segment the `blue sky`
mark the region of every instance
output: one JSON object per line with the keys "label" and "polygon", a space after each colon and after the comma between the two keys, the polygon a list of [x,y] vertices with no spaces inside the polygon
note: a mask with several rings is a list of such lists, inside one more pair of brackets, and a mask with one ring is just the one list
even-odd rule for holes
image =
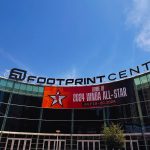
{"label": "blue sky", "polygon": [[27,70],[32,74],[37,75],[51,77],[61,77],[65,78],[72,77],[74,78],[79,77],[90,77],[102,74],[108,74],[139,65],[150,60],[150,0],[70,0],[22,0],[24,1],[16,0],[1,0],[0,5],[0,75],[3,75],[8,70],[14,67]]}

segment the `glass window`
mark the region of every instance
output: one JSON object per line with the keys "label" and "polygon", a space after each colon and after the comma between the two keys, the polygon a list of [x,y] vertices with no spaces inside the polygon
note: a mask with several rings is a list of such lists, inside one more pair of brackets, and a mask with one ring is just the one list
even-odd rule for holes
{"label": "glass window", "polygon": [[38,86],[34,86],[33,84],[33,92],[32,90],[33,94],[39,95],[38,94]]}
{"label": "glass window", "polygon": [[147,76],[149,83],[150,81],[150,72]]}
{"label": "glass window", "polygon": [[135,78],[134,81],[137,89],[141,89],[141,83],[140,78]]}
{"label": "glass window", "polygon": [[26,90],[30,93],[32,93],[32,85],[27,85]]}
{"label": "glass window", "polygon": [[19,91],[20,87],[20,83],[15,83],[14,87],[14,91],[17,92]]}
{"label": "glass window", "polygon": [[4,117],[0,117],[0,129],[1,129]]}
{"label": "glass window", "polygon": [[7,103],[9,98],[10,93],[6,92],[4,92],[0,91],[0,102],[2,102]]}
{"label": "glass window", "polygon": [[7,80],[1,79],[0,86],[1,87],[5,89],[7,82]]}
{"label": "glass window", "polygon": [[141,132],[141,128],[140,119],[139,118],[136,118],[132,119],[124,119],[123,122],[123,126],[126,133],[140,133]]}
{"label": "glass window", "polygon": [[74,112],[74,119],[77,120],[103,120],[103,109],[75,109]]}
{"label": "glass window", "polygon": [[104,126],[104,122],[102,121],[74,121],[74,133],[81,134],[86,134],[84,133],[88,134],[86,133],[93,134],[99,133],[100,134]]}
{"label": "glass window", "polygon": [[60,130],[60,133],[71,133],[71,121],[42,121],[41,130],[42,133],[56,133],[56,130]]}
{"label": "glass window", "polygon": [[41,118],[48,120],[71,120],[71,116],[72,110],[68,109],[43,109],[43,117]]}
{"label": "glass window", "polygon": [[109,107],[107,112],[106,113],[109,117],[109,119],[112,119],[123,118],[123,115],[121,110],[121,106],[115,106],[113,107]]}
{"label": "glass window", "polygon": [[38,128],[39,122],[38,120],[33,120],[19,119],[7,118],[5,127],[5,131],[10,131],[25,132],[38,132]]}
{"label": "glass window", "polygon": [[11,105],[9,111],[8,116],[11,117],[24,118],[35,119],[39,119],[40,117],[40,108],[29,107],[23,106],[19,106]]}
{"label": "glass window", "polygon": [[43,93],[44,89],[44,87],[39,87],[39,92]]}
{"label": "glass window", "polygon": [[142,90],[138,90],[138,93],[140,101],[144,101],[144,98]]}
{"label": "glass window", "polygon": [[137,105],[136,103],[132,104],[131,104],[119,106],[120,108],[120,112],[117,112],[121,114],[120,115],[118,114],[120,117],[121,118],[126,118],[137,117],[138,116],[138,112]]}
{"label": "glass window", "polygon": [[5,112],[6,110],[7,104],[0,103],[0,116],[5,116]]}
{"label": "glass window", "polygon": [[136,78],[134,79],[135,85],[140,85],[140,81],[139,78]]}
{"label": "glass window", "polygon": [[141,102],[141,106],[140,104],[142,112],[143,117],[144,116],[147,116],[146,105],[145,107],[145,102]]}
{"label": "glass window", "polygon": [[142,83],[142,87],[146,87],[149,86],[148,80],[146,76],[147,75],[140,77],[141,83]]}
{"label": "glass window", "polygon": [[130,105],[125,105],[123,106],[124,108],[124,112],[125,118],[129,118],[132,117],[131,112],[131,110]]}
{"label": "glass window", "polygon": [[20,92],[21,92],[25,93],[26,91],[26,84],[21,83],[20,86]]}
{"label": "glass window", "polygon": [[15,82],[11,81],[8,80],[7,83],[7,89],[12,90],[13,84]]}
{"label": "glass window", "polygon": [[144,89],[143,87],[142,93],[143,91],[144,100],[150,100],[150,87],[146,87]]}
{"label": "glass window", "polygon": [[43,95],[44,89],[44,87],[40,87],[39,85],[39,95]]}
{"label": "glass window", "polygon": [[144,123],[146,131],[146,132],[150,132],[150,117],[145,117],[144,119]]}
{"label": "glass window", "polygon": [[40,97],[27,96],[15,94],[13,94],[12,103],[12,104],[16,104],[23,105],[32,106],[41,107],[42,103],[41,105],[42,101],[42,98]]}
{"label": "glass window", "polygon": [[143,83],[147,83],[148,81],[146,75],[145,75],[141,77],[140,78],[141,82]]}
{"label": "glass window", "polygon": [[133,104],[130,104],[131,116],[134,117],[138,117],[138,112],[137,103]]}
{"label": "glass window", "polygon": [[147,115],[150,116],[150,100],[145,102],[147,111]]}

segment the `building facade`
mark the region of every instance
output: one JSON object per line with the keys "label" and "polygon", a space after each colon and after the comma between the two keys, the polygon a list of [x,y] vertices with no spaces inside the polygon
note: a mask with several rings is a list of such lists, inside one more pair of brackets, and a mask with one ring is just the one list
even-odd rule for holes
{"label": "building facade", "polygon": [[40,85],[35,85],[29,84],[7,79],[0,77],[0,127],[1,128],[0,135],[0,149],[5,150],[51,150],[57,149],[58,150],[93,150],[108,149],[103,139],[102,131],[104,126],[108,126],[112,123],[119,123],[123,128],[126,139],[125,150],[150,150],[150,73],[146,73],[130,79],[135,87],[131,89],[135,93],[135,97],[129,99],[127,103],[105,106],[105,107],[89,109],[42,109],[42,103],[44,88],[44,86]]}

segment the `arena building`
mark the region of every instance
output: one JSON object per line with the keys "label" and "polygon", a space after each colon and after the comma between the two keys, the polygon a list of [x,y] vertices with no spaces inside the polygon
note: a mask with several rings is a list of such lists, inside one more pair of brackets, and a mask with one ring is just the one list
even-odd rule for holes
{"label": "arena building", "polygon": [[[37,85],[20,82],[19,81],[1,77],[0,80],[0,126],[1,130],[0,135],[0,149],[5,150],[78,150],[103,150],[107,149],[103,137],[102,130],[104,126],[109,126],[112,122],[121,124],[126,138],[125,150],[150,150],[150,73],[147,72],[138,76],[110,83],[97,85],[92,87],[93,93],[88,93],[85,101],[85,96],[82,92],[78,94],[74,95],[73,101],[76,105],[68,104],[63,104],[65,96],[62,93],[62,89],[55,91],[55,95],[53,94],[46,93],[46,88],[42,85]],[[48,104],[47,98],[51,98],[51,104]],[[91,87],[86,85],[85,89]],[[101,94],[103,91],[103,98],[101,98]],[[49,96],[44,99],[45,94]],[[112,101],[112,96],[116,100]],[[53,90],[47,87],[49,91]],[[68,87],[71,89],[77,87]],[[99,92],[98,88],[102,88]],[[105,92],[103,88],[105,88],[107,92]],[[81,92],[83,89],[80,86]],[[113,94],[109,91],[114,92]],[[82,103],[82,105],[78,104]]]}

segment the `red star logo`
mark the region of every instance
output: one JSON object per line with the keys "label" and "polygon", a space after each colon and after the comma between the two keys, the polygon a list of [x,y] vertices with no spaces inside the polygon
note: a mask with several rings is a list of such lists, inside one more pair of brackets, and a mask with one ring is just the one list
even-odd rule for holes
{"label": "red star logo", "polygon": [[64,96],[60,95],[59,89],[56,93],[56,95],[49,95],[51,99],[52,97],[53,101],[51,105],[52,106],[56,104],[57,103],[61,105],[62,106],[63,106],[62,101],[66,96]]}

